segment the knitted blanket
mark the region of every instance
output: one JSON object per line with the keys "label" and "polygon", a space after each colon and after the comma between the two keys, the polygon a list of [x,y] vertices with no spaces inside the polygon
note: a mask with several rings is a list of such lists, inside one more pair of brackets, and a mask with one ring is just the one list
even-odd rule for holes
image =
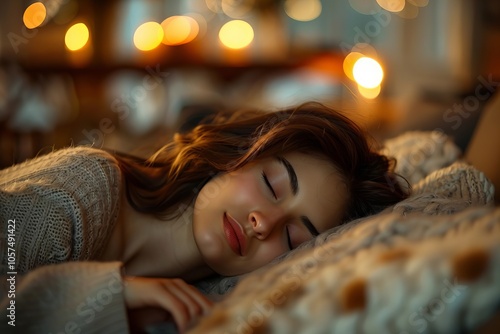
{"label": "knitted blanket", "polygon": [[[359,219],[326,232],[292,252],[282,256],[266,267],[242,277],[227,278],[200,286],[208,293],[219,294],[230,293],[216,305],[212,313],[193,328],[191,333],[447,333],[466,332],[476,328],[498,310],[500,303],[500,209],[492,206],[494,188],[481,172],[457,159],[459,152],[449,139],[432,133],[413,133],[387,142],[385,147],[397,150],[385,154],[396,155],[407,149],[400,157],[399,171],[413,183],[413,193],[409,198],[376,215]],[[425,147],[414,143],[427,143]],[[425,139],[415,141],[416,136]]]}

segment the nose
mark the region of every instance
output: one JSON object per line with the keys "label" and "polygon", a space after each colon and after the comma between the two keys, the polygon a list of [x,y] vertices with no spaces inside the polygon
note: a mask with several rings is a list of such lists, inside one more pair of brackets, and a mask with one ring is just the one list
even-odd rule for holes
{"label": "nose", "polygon": [[277,227],[281,218],[282,214],[278,212],[273,212],[265,213],[257,211],[250,212],[249,219],[250,223],[256,236],[259,240],[263,240],[267,238]]}

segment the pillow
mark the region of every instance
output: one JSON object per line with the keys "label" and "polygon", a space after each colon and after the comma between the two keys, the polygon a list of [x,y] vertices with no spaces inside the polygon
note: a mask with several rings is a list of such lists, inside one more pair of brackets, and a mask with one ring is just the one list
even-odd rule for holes
{"label": "pillow", "polygon": [[448,136],[438,131],[410,131],[383,142],[383,148],[379,152],[390,157],[394,157],[397,161],[395,171],[407,179],[411,184],[415,184],[422,180],[432,172],[450,165],[458,159],[461,154],[460,150]]}

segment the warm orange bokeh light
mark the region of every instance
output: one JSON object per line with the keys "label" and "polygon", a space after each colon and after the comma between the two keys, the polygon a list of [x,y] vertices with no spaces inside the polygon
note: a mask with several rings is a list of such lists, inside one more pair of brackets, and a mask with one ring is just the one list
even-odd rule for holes
{"label": "warm orange bokeh light", "polygon": [[250,24],[244,21],[240,20],[232,20],[223,25],[219,32],[219,38],[222,44],[229,48],[234,49],[240,49],[246,47],[253,41],[254,37],[254,33],[253,29]]}
{"label": "warm orange bokeh light", "polygon": [[354,81],[355,79],[353,73],[354,64],[361,58],[365,55],[359,52],[350,52],[345,58],[343,62],[343,68],[344,72],[348,78]]}
{"label": "warm orange bokeh light", "polygon": [[67,31],[65,37],[65,44],[68,49],[72,51],[76,51],[82,48],[86,45],[89,40],[90,35],[88,27],[83,23],[77,23],[70,27]]}
{"label": "warm orange bokeh light", "polygon": [[315,19],[322,13],[322,8],[321,1],[317,0],[286,0],[284,4],[284,9],[287,15],[291,18],[298,21],[310,21]]}
{"label": "warm orange bokeh light", "polygon": [[133,41],[136,48],[142,51],[149,51],[154,49],[160,45],[163,39],[163,30],[160,24],[156,22],[151,21],[142,24],[137,28],[134,34]]}
{"label": "warm orange bokeh light", "polygon": [[379,96],[379,95],[381,91],[381,86],[379,85],[373,88],[367,88],[360,85],[358,85],[358,90],[359,92],[364,98],[369,99],[374,99]]}
{"label": "warm orange bokeh light", "polygon": [[173,16],[164,20],[161,24],[164,33],[162,43],[168,45],[177,45],[189,43],[197,37],[200,29],[198,23],[194,18],[187,16]]}
{"label": "warm orange bokeh light", "polygon": [[355,63],[352,70],[353,76],[356,82],[362,87],[371,89],[376,87],[380,85],[383,79],[384,75],[383,69],[379,63],[375,60],[371,58],[367,57],[360,57]]}
{"label": "warm orange bokeh light", "polygon": [[47,14],[46,8],[44,4],[40,2],[35,2],[26,8],[23,17],[23,22],[27,28],[32,29],[38,27],[45,21]]}
{"label": "warm orange bokeh light", "polygon": [[377,2],[380,6],[382,8],[390,12],[400,12],[404,9],[406,4],[406,0],[377,0]]}

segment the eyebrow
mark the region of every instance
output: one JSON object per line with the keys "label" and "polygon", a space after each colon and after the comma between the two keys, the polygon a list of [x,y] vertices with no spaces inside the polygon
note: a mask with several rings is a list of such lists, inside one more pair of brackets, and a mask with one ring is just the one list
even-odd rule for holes
{"label": "eyebrow", "polygon": [[[287,172],[289,179],[290,183],[290,187],[294,196],[297,194],[299,189],[297,176],[293,167],[288,160],[282,157],[277,157],[278,161],[284,166]],[[320,235],[318,231],[307,216],[301,216],[300,218],[301,222],[308,230],[313,236]]]}

